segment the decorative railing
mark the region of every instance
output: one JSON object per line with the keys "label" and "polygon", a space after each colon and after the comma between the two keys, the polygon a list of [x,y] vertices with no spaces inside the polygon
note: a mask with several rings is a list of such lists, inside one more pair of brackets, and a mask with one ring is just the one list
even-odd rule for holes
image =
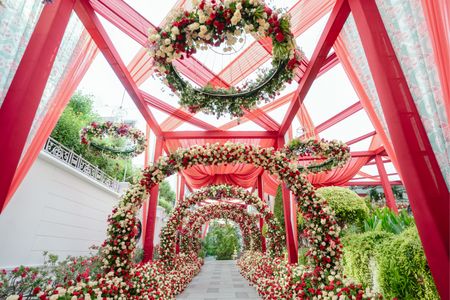
{"label": "decorative railing", "polygon": [[71,150],[50,137],[46,141],[43,151],[67,165],[75,169],[91,178],[105,186],[115,192],[119,192],[119,182],[83,158],[82,156],[75,153]]}

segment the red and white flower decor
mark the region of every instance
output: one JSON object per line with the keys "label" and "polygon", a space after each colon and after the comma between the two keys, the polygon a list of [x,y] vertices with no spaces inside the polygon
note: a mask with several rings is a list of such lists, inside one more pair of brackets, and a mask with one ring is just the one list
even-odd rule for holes
{"label": "red and white flower decor", "polygon": [[[237,143],[231,143],[196,146],[186,149],[180,149],[168,156],[164,156],[144,170],[140,183],[133,186],[124,194],[108,220],[108,236],[103,245],[102,255],[105,273],[101,278],[80,279],[77,283],[68,283],[67,288],[61,287],[46,294],[55,299],[66,299],[70,296],[94,298],[100,295],[107,298],[137,299],[141,296],[136,293],[137,288],[148,285],[134,279],[140,276],[139,266],[134,265],[131,260],[135,245],[136,225],[135,216],[146,198],[146,192],[170,175],[195,165],[212,165],[240,163],[246,163],[259,166],[283,180],[297,198],[307,226],[306,232],[310,240],[311,248],[308,252],[312,265],[305,269],[310,270],[302,275],[303,283],[311,282],[311,287],[320,291],[331,282],[328,276],[338,276],[341,271],[339,264],[342,248],[339,238],[339,229],[333,213],[324,199],[319,198],[314,192],[314,187],[305,179],[308,173],[330,170],[334,167],[344,165],[349,157],[349,150],[346,145],[335,141],[331,142],[311,140],[301,142],[295,141],[295,155],[293,154],[291,144],[282,149],[265,148]],[[178,267],[165,269],[165,272],[176,272],[178,278],[189,281],[202,261],[192,256],[171,257],[170,265]],[[326,161],[306,167],[299,158],[304,156],[316,156]],[[149,283],[148,290],[158,290],[161,285],[154,286]],[[178,287],[169,284],[176,294],[184,285]],[[174,211],[188,208],[190,203],[185,203]],[[174,296],[169,296],[153,297],[157,299],[166,299]],[[147,272],[145,268],[157,267],[151,264],[144,267],[143,272]],[[158,283],[167,284],[162,278]],[[190,265],[189,270],[181,267]],[[161,261],[167,268],[167,261]],[[41,299],[51,299],[47,295]],[[195,197],[191,203],[196,202]],[[143,279],[148,277],[141,275]]]}
{"label": "red and white flower decor", "polygon": [[176,233],[178,229],[182,224],[184,219],[187,215],[190,207],[208,199],[237,199],[242,200],[245,204],[252,205],[262,216],[268,225],[268,249],[270,254],[277,256],[281,255],[283,249],[284,237],[280,232],[279,228],[279,224],[266,204],[257,196],[240,187],[227,185],[213,185],[201,189],[193,193],[186,198],[178,202],[175,207],[164,228],[162,229],[160,237],[160,255],[161,259],[166,260],[168,265],[175,252],[175,243]]}
{"label": "red and white flower decor", "polygon": [[246,209],[245,205],[225,203],[215,203],[200,207],[194,210],[190,210],[186,219],[183,225],[180,243],[182,251],[187,253],[194,252],[196,255],[200,250],[201,245],[199,237],[199,233],[202,225],[211,220],[216,219],[227,219],[235,222],[240,228],[243,239],[243,246],[244,250],[261,251],[261,245],[262,235],[256,223],[256,217],[249,214]]}
{"label": "red and white flower decor", "polygon": [[[223,145],[218,144],[198,146],[194,146],[188,149],[179,149],[168,156],[163,156],[154,164],[145,169],[141,183],[148,190],[168,176],[184,169],[197,165],[212,165],[240,163],[246,163],[260,166],[272,174],[276,174],[280,179],[284,181],[296,197],[299,203],[298,207],[304,215],[307,226],[306,232],[311,246],[308,255],[312,260],[314,266],[320,269],[323,274],[333,271],[340,271],[339,262],[342,247],[339,237],[340,228],[337,224],[333,213],[326,201],[315,194],[313,187],[306,178],[306,174],[330,170],[335,167],[344,165],[349,157],[349,148],[344,144],[337,141],[328,142],[310,139],[302,142],[296,140],[278,151],[274,149],[228,142]],[[308,165],[303,164],[302,157],[312,158],[317,157],[325,161]]]}
{"label": "red and white flower decor", "polygon": [[[235,117],[243,115],[243,109],[253,109],[260,100],[268,101],[276,96],[283,87],[294,78],[294,70],[300,63],[302,55],[297,51],[294,37],[291,31],[290,16],[279,11],[274,11],[261,0],[244,1],[238,0],[228,0],[224,1],[212,0],[193,0],[194,8],[189,11],[177,10],[164,28],[157,28],[149,33],[149,54],[154,60],[156,73],[164,78],[165,83],[174,91],[178,92],[180,97],[180,104],[189,108],[192,112],[201,111],[219,116],[228,113]],[[241,87],[218,87],[209,85],[201,88],[195,88],[188,82],[180,77],[175,68],[177,60],[189,58],[199,50],[206,50],[210,47],[217,47],[222,46],[224,52],[232,51],[234,46],[239,40],[242,44],[245,34],[250,34],[257,40],[267,38],[272,41],[273,68],[260,75],[256,80],[248,81]]]}
{"label": "red and white flower decor", "polygon": [[273,300],[283,299],[287,300],[294,299],[304,300],[315,299],[345,300],[348,299],[382,299],[381,295],[375,293],[369,289],[364,289],[361,284],[357,284],[346,278],[340,274],[331,272],[326,279],[321,279],[321,273],[319,269],[312,270],[301,265],[293,265],[287,264],[286,260],[268,257],[256,252],[246,251],[237,262],[241,273],[255,287],[262,298]]}
{"label": "red and white flower decor", "polygon": [[[82,129],[80,135],[80,140],[81,144],[90,145],[92,151],[106,155],[114,158],[117,157],[126,158],[138,156],[140,154],[145,150],[146,142],[145,134],[141,130],[132,127],[124,123],[115,123],[109,121],[105,122],[93,122],[88,126]],[[106,146],[96,143],[95,139],[104,139],[106,138],[125,138],[132,144],[132,148],[118,148],[110,146]]]}

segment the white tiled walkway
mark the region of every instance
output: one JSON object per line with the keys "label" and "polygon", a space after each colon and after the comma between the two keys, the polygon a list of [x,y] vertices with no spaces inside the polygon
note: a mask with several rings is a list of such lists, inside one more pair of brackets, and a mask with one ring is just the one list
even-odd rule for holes
{"label": "white tiled walkway", "polygon": [[235,260],[225,261],[217,261],[213,259],[206,259],[205,263],[200,272],[193,280],[183,293],[177,296],[177,300],[213,300],[250,299],[252,300],[261,299],[254,288],[250,286],[248,281],[239,273]]}

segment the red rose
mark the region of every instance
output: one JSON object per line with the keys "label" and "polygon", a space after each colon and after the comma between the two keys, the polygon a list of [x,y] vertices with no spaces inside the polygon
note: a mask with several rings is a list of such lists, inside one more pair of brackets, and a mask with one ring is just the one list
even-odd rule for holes
{"label": "red rose", "polygon": [[281,32],[278,32],[275,37],[277,41],[281,43],[282,42],[284,41],[285,37]]}
{"label": "red rose", "polygon": [[264,10],[269,17],[272,13],[272,9],[270,7],[266,6],[264,9]]}

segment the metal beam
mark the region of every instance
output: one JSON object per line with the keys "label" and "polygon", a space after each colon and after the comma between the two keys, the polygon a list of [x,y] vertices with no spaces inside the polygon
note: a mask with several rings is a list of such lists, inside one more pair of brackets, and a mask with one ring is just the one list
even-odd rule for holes
{"label": "metal beam", "polygon": [[357,112],[358,112],[363,109],[361,102],[358,101],[352,105],[335,115],[326,121],[318,125],[315,129],[315,133],[318,134],[323,131],[344,120]]}
{"label": "metal beam", "polygon": [[449,224],[450,198],[449,191],[431,145],[402,69],[377,7],[375,1],[349,0],[350,7],[357,27],[381,105],[396,156],[400,173],[405,186],[430,269],[439,292],[442,299],[449,299],[450,291],[449,285],[450,251],[450,228]]}
{"label": "metal beam", "polygon": [[[154,240],[156,220],[156,213],[158,202],[159,188],[159,184],[152,187],[150,191],[149,201],[149,205],[147,217],[146,230],[145,229],[146,234],[143,238],[143,248],[144,252],[143,263],[145,263],[153,260]],[[156,141],[155,150],[153,159],[154,163],[162,154],[163,144],[163,140],[159,137]]]}
{"label": "metal beam", "polygon": [[181,120],[189,123],[203,129],[208,130],[219,130],[218,128],[206,122],[200,120],[196,118],[191,114],[186,112],[180,108],[176,108],[165,102],[141,90],[141,93],[146,103],[155,108],[159,110],[175,117]]}
{"label": "metal beam", "polygon": [[[365,179],[375,179],[379,180],[380,175],[372,175],[368,174],[368,175],[360,177],[353,177],[352,179],[356,180]],[[391,173],[387,174],[387,176],[391,176],[398,175],[398,173]]]}
{"label": "metal beam", "polygon": [[351,155],[351,157],[371,157],[376,155],[377,154],[376,151],[372,151],[371,150],[367,151],[355,151],[350,153]]}
{"label": "metal beam", "polygon": [[152,130],[157,136],[161,135],[161,130],[158,124],[144,100],[141,94],[121,58],[94,11],[88,0],[77,0],[75,7],[75,11],[96,44],[101,51],[132,99]]}
{"label": "metal beam", "polygon": [[169,132],[163,132],[162,136],[166,139],[274,139],[278,137],[278,132],[274,131],[173,131]]}
{"label": "metal beam", "polygon": [[380,179],[380,180],[382,184],[385,196],[386,202],[387,207],[389,208],[396,213],[398,213],[398,209],[396,205],[395,197],[392,190],[391,186],[389,182],[389,178],[384,166],[381,156],[377,155],[375,158]]}
{"label": "metal beam", "polygon": [[373,136],[377,134],[376,130],[375,132],[374,130],[373,132],[371,132],[356,138],[351,140],[345,143],[349,146],[351,145],[359,142]]}
{"label": "metal beam", "polygon": [[281,125],[280,131],[280,135],[284,135],[289,128],[298,110],[302,104],[309,90],[323,65],[326,61],[328,54],[343,26],[350,12],[350,8],[346,0],[337,0],[323,32],[306,71],[300,82],[293,101],[292,101],[287,113]]}
{"label": "metal beam", "polygon": [[335,66],[340,62],[335,52],[332,53],[332,54],[328,56],[326,60],[324,62],[317,76],[318,77],[322,75],[331,69]]}
{"label": "metal beam", "polygon": [[[382,186],[382,185],[381,181],[350,181],[344,184],[342,185],[344,186]],[[389,183],[391,186],[396,185],[403,185],[403,183],[399,180],[395,181],[389,181]]]}
{"label": "metal beam", "polygon": [[[368,162],[366,165],[366,166],[369,165],[374,165],[377,163],[374,161],[370,161],[372,162]],[[390,163],[391,161],[391,159],[387,159],[382,161],[384,162],[382,163]]]}
{"label": "metal beam", "polygon": [[[260,198],[260,201],[264,201],[263,196],[263,185],[262,174],[260,174],[259,176],[258,174],[257,181],[258,197]],[[262,238],[261,242],[262,246],[262,252],[265,253],[266,251],[266,240],[264,236],[262,235],[263,231],[264,222],[264,218],[260,217],[259,220],[259,225]]]}

